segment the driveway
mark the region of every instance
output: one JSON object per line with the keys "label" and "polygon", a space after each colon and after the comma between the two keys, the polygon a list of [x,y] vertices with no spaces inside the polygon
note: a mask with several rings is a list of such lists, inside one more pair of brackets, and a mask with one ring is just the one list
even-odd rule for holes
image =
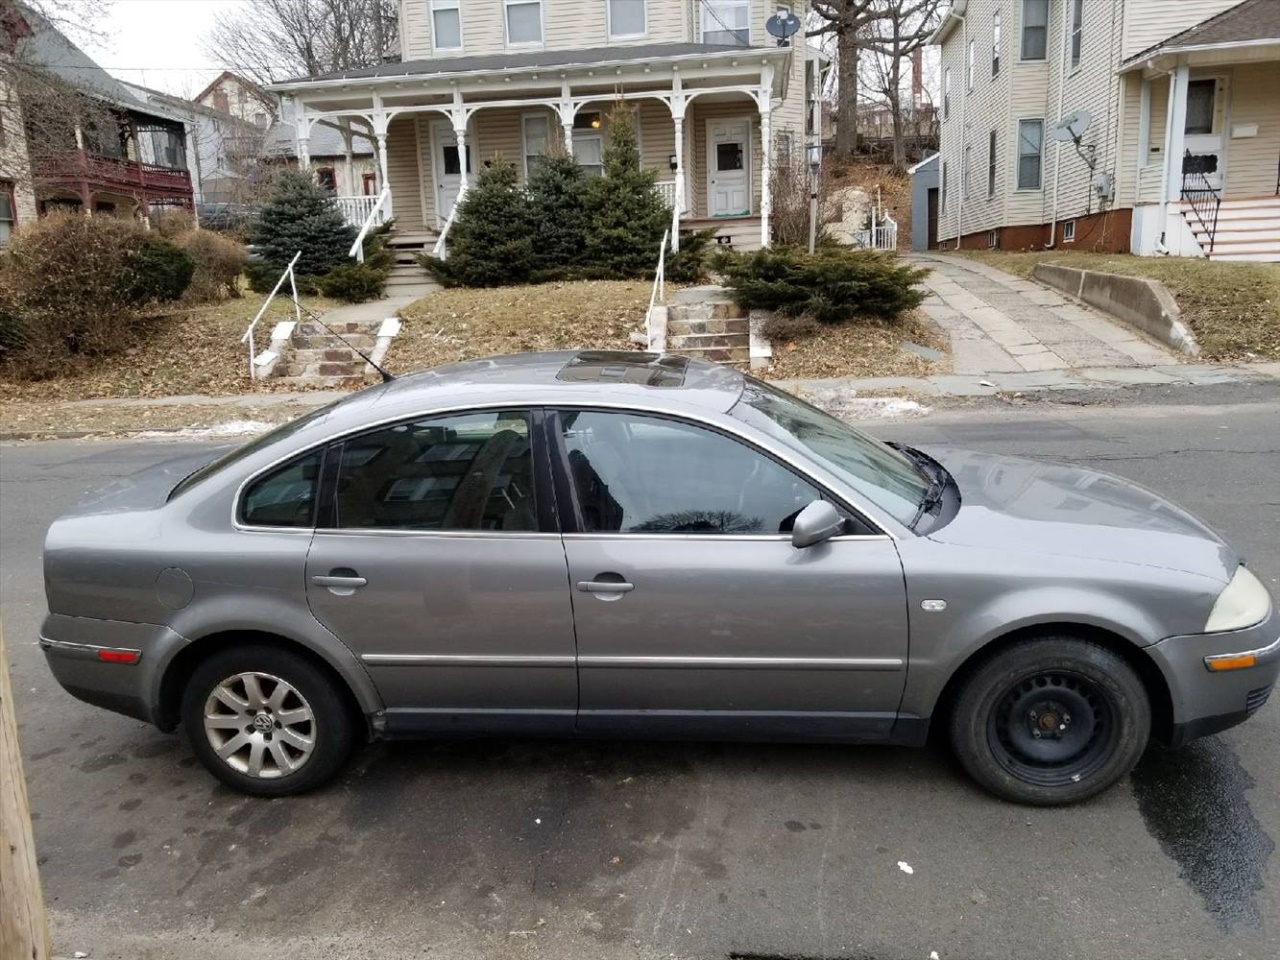
{"label": "driveway", "polygon": [[970,260],[933,254],[914,254],[911,259],[933,271],[924,283],[932,293],[921,309],[950,335],[954,375],[966,375],[1094,368],[1132,368],[1174,364],[1180,357],[1129,328],[1038,284]]}
{"label": "driveway", "polygon": [[[1280,864],[1272,840],[1280,830],[1280,704],[1269,704],[1253,721],[1169,756],[1153,750],[1131,781],[1080,807],[1044,810],[1001,804],[975,788],[943,751],[824,746],[505,741],[379,745],[363,750],[339,781],[309,796],[267,802],[234,794],[203,773],[181,740],[78,702],[57,687],[34,643],[44,606],[38,560],[48,521],[97,486],[193,448],[190,444],[127,441],[0,445],[0,594],[43,879],[59,956],[85,951],[91,960],[274,960],[435,958],[485,960],[723,960],[734,958],[940,960],[1129,960],[1140,957],[1273,959],[1280,916]],[[957,412],[876,431],[902,440],[1071,459],[1126,476],[1175,497],[1235,540],[1273,591],[1280,576],[1280,404]]]}

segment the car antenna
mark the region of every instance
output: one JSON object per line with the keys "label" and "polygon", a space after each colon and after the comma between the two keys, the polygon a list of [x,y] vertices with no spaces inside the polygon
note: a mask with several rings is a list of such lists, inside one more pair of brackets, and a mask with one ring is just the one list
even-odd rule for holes
{"label": "car antenna", "polygon": [[313,321],[319,324],[331,334],[336,337],[363,359],[380,374],[384,383],[388,383],[397,378],[384,368],[363,351],[356,347],[340,334],[335,331],[318,315],[300,303],[296,303],[299,309],[306,313]]}

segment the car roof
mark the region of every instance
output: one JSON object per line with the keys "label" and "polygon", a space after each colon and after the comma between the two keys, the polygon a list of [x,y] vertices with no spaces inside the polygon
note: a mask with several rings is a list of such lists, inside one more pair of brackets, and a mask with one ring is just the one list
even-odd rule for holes
{"label": "car roof", "polygon": [[724,414],[739,400],[746,381],[741,373],[731,368],[698,359],[634,351],[561,351],[504,355],[452,364],[397,377],[386,383],[360,392],[333,407],[329,419],[330,425],[354,425],[360,421],[382,421],[400,414],[498,402],[515,404],[546,405],[606,403],[633,403],[639,407],[676,412],[697,408]]}

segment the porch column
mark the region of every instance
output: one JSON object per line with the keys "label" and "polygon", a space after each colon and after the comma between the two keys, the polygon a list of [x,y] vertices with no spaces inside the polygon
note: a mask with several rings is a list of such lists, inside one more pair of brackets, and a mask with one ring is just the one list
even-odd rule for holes
{"label": "porch column", "polygon": [[567,79],[562,81],[561,96],[557,110],[562,128],[565,152],[572,157],[573,151],[573,131],[576,109],[572,100],[570,86]]}
{"label": "porch column", "polygon": [[384,109],[381,96],[375,92],[373,96],[373,110],[369,118],[377,150],[379,193],[387,190],[387,198],[382,207],[380,222],[385,222],[393,217],[393,198],[389,190],[387,138],[390,119]]}
{"label": "porch column", "polygon": [[1185,148],[1185,133],[1187,98],[1189,79],[1189,65],[1181,64],[1175,69],[1170,78],[1168,113],[1165,136],[1166,201],[1177,201],[1181,200],[1183,159]]}
{"label": "porch column", "polygon": [[1143,77],[1140,88],[1140,109],[1138,133],[1137,158],[1135,173],[1135,197],[1141,201],[1140,189],[1142,180],[1142,169],[1149,164],[1150,156],[1151,98],[1151,80]]}
{"label": "porch column", "polygon": [[765,64],[761,71],[761,83],[757,99],[760,117],[762,155],[761,170],[761,243],[763,247],[769,247],[771,238],[770,223],[772,208],[771,182],[772,154],[772,131],[771,122],[774,69],[773,64]]}
{"label": "porch column", "polygon": [[673,92],[670,104],[673,119],[675,168],[671,243],[673,251],[679,251],[679,223],[685,211],[685,199],[686,179],[684,163],[684,123],[687,101],[683,93],[681,78],[677,72],[673,79]]}
{"label": "porch column", "polygon": [[454,128],[459,159],[460,175],[459,179],[458,202],[463,197],[469,188],[469,175],[467,157],[467,128],[465,120]]}

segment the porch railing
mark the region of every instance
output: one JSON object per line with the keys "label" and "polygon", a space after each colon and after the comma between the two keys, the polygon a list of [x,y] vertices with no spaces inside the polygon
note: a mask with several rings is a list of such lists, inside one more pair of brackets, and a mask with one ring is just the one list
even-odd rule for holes
{"label": "porch railing", "polygon": [[376,198],[369,198],[375,201],[366,216],[355,240],[349,252],[349,256],[355,258],[359,263],[363,263],[364,259],[363,244],[369,233],[383,222],[381,212],[390,194],[389,188],[385,187]]}
{"label": "porch railing", "polygon": [[432,250],[432,255],[441,260],[447,259],[447,239],[456,218],[460,205],[462,194],[460,193],[456,199],[452,209],[442,228],[439,236]]}
{"label": "porch railing", "polygon": [[898,224],[887,212],[879,223],[873,222],[871,228],[854,233],[854,245],[859,247],[883,250],[896,250],[898,240]]}
{"label": "porch railing", "polygon": [[[1221,191],[1214,187],[1203,170],[1193,170],[1189,171],[1184,169],[1182,178],[1181,199],[1189,205],[1203,229],[1208,242],[1206,253],[1211,254],[1214,248],[1221,200]],[[1186,156],[1190,156],[1189,150]]]}
{"label": "porch railing", "polygon": [[673,208],[676,208],[676,182],[673,180],[660,180],[655,183],[655,190],[667,205]]}
{"label": "porch railing", "polygon": [[249,370],[251,379],[256,379],[257,362],[261,359],[275,359],[264,352],[261,358],[255,357],[255,347],[253,336],[256,325],[261,319],[286,279],[290,282],[292,299],[295,309],[296,322],[301,324],[301,308],[298,299],[294,269],[301,255],[299,250],[289,263],[253,319],[242,337],[242,343],[247,343],[249,358]]}
{"label": "porch railing", "polygon": [[649,305],[645,317],[645,330],[647,347],[652,348],[654,341],[654,337],[652,329],[652,319],[656,305],[665,302],[665,257],[670,231],[665,231],[661,242],[657,267]]}
{"label": "porch railing", "polygon": [[361,195],[359,196],[336,196],[334,200],[349,225],[359,227],[371,216],[378,212],[377,225],[385,221],[385,212],[380,212],[384,206],[380,201],[380,195]]}

